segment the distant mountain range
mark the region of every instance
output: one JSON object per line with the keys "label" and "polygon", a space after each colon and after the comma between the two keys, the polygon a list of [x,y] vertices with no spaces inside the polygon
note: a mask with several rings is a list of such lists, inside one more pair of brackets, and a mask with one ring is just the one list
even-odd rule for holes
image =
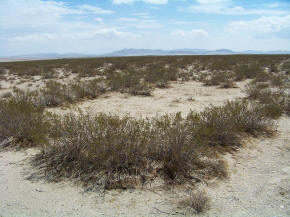
{"label": "distant mountain range", "polygon": [[22,55],[7,57],[0,57],[0,61],[11,61],[20,60],[43,59],[48,59],[71,58],[76,58],[97,57],[101,57],[136,56],[150,56],[173,55],[220,55],[243,54],[290,54],[290,51],[257,51],[253,50],[241,51],[234,51],[227,49],[210,50],[198,49],[178,49],[172,50],[150,49],[124,49],[110,53],[99,55],[93,55],[73,53],[62,54],[56,53],[44,53],[34,54]]}
{"label": "distant mountain range", "polygon": [[234,51],[227,49],[210,50],[198,49],[184,49],[168,50],[164,50],[156,49],[158,50],[150,49],[125,49],[121,50],[106,54],[100,56],[135,56],[156,55],[220,55],[241,54],[290,54],[290,51],[257,51],[251,50],[243,51],[237,52],[239,51]]}

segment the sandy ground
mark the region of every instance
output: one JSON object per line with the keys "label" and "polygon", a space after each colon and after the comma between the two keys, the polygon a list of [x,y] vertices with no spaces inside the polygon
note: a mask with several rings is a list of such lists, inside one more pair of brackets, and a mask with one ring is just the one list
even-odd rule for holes
{"label": "sandy ground", "polygon": [[[221,105],[227,100],[232,100],[238,98],[244,97],[245,94],[243,90],[248,81],[240,82],[237,83],[237,88],[226,89],[217,87],[206,87],[201,82],[189,81],[191,82],[179,83],[171,83],[171,87],[166,89],[155,89],[150,97],[137,96],[133,96],[126,94],[114,92],[106,93],[98,98],[93,100],[89,100],[75,104],[84,111],[88,111],[90,114],[102,112],[121,115],[129,114],[128,115],[136,117],[150,117],[163,114],[180,112],[183,114],[187,114],[191,110],[196,111],[200,111],[211,104],[216,105]],[[60,113],[65,113],[71,109],[64,108],[54,108],[48,110],[50,111]]]}
{"label": "sandy ground", "polygon": [[[0,217],[70,217],[93,217],[104,216],[108,217],[119,216],[127,217],[144,216],[192,216],[186,210],[182,210],[177,207],[177,202],[183,198],[185,189],[177,189],[165,190],[161,188],[156,188],[121,191],[110,191],[105,193],[95,192],[84,192],[85,189],[70,182],[50,183],[40,180],[33,180],[27,179],[33,170],[29,162],[32,156],[37,153],[37,149],[30,149],[22,151],[0,151]],[[260,138],[247,141],[244,148],[234,154],[227,154],[225,157],[229,165],[230,174],[228,179],[214,182],[199,186],[207,191],[211,199],[211,210],[200,216],[208,216],[212,217],[219,216],[279,217],[290,216],[290,117],[282,117],[278,122],[278,135],[272,138]],[[151,97],[133,97],[118,93],[109,93],[98,99],[83,102],[78,104],[82,109],[92,112],[107,112],[119,114],[128,113],[136,117],[153,116],[158,114],[180,112],[185,114],[191,110],[201,110],[210,104],[221,104],[226,100],[243,97],[244,93],[241,91],[246,83],[237,83],[240,88],[232,89],[223,89],[215,87],[205,87],[199,82],[187,82],[183,84],[176,83],[169,89],[156,89]],[[65,111],[57,108],[55,112]]]}
{"label": "sandy ground", "polygon": [[210,186],[207,191],[212,199],[212,209],[204,216],[231,216],[240,217],[244,216],[278,217],[290,216],[290,117],[285,117],[280,119],[278,129],[279,135],[273,138],[255,139],[243,149],[234,155],[230,155],[226,156],[229,166],[231,175],[229,179],[216,185]]}

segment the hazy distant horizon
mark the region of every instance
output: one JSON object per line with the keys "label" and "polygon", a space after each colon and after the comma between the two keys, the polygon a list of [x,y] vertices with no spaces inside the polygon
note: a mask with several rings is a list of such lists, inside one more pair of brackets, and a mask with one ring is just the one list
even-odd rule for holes
{"label": "hazy distant horizon", "polygon": [[101,1],[85,0],[1,0],[0,7],[0,56],[4,57],[43,53],[57,53],[62,54],[73,53],[89,55],[99,55],[127,48],[140,49],[154,49],[171,50],[188,48],[209,50],[228,49],[240,52],[248,50],[265,51],[290,50],[290,2],[286,0],[175,0],[105,0]]}
{"label": "hazy distant horizon", "polygon": [[[115,50],[111,52],[103,53],[26,53],[18,55],[6,56],[0,56],[1,59],[7,59],[12,58],[10,59],[16,58],[14,59],[20,58],[18,59],[25,58],[35,58],[39,59],[52,57],[50,58],[58,57],[56,58],[83,57],[89,57],[122,56],[126,56],[127,53],[130,56],[146,55],[147,52],[150,55],[176,55],[180,54],[189,55],[199,55],[221,54],[228,53],[225,51],[229,51],[228,54],[242,54],[290,54],[290,49],[289,51],[285,50],[260,51],[256,50],[243,50],[239,51],[222,48],[216,50],[196,49],[181,48],[177,49],[141,49],[129,48],[125,48],[120,50]],[[160,51],[160,53],[157,52]]]}

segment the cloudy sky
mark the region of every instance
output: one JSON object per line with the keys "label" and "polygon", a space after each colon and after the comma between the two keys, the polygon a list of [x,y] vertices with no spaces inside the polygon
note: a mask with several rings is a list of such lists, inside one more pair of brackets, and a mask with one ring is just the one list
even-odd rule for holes
{"label": "cloudy sky", "polygon": [[62,53],[101,54],[125,48],[167,49],[188,48],[215,49],[224,48],[236,50],[290,50],[290,0],[69,0],[0,0],[0,56],[8,56],[26,54],[55,52]]}

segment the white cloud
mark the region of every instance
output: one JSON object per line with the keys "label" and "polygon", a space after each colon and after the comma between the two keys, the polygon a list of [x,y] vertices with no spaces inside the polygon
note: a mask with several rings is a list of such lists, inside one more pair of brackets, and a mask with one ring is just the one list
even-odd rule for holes
{"label": "white cloud", "polygon": [[288,31],[290,34],[290,15],[286,15],[284,16],[263,16],[257,19],[246,21],[243,20],[239,21],[230,22],[228,26],[228,30],[230,33],[239,34],[256,35],[265,36],[265,34],[276,33],[282,31]]}
{"label": "white cloud", "polygon": [[74,34],[68,33],[49,33],[31,34],[22,36],[18,36],[10,38],[9,41],[12,42],[16,42],[37,41],[58,40],[73,40],[86,39],[107,38],[136,38],[139,36],[138,35],[127,32],[122,32],[117,30],[113,28],[102,28],[104,29],[100,29],[92,31],[75,33]]}
{"label": "white cloud", "polygon": [[158,5],[163,4],[167,4],[168,2],[168,0],[113,0],[113,3],[116,4],[131,4],[137,1],[142,1],[149,4],[154,4]]}
{"label": "white cloud", "polygon": [[170,19],[169,22],[170,24],[179,25],[198,25],[207,26],[208,24],[207,22],[201,21],[186,21],[180,20]]}
{"label": "white cloud", "polygon": [[94,18],[94,20],[100,23],[103,23],[104,22],[103,18],[97,17],[98,18]]}
{"label": "white cloud", "polygon": [[62,18],[68,15],[84,15],[88,13],[104,14],[108,14],[113,13],[113,11],[101,9],[101,8],[89,5],[83,5],[76,7],[70,7],[66,4],[61,2],[54,1],[34,0],[1,0],[0,9],[0,27],[3,29],[20,28],[24,27],[31,28],[45,28],[59,23]]}
{"label": "white cloud", "polygon": [[200,37],[198,38],[208,37],[208,32],[202,29],[193,29],[189,31],[179,30],[177,30],[171,33],[171,35],[177,36],[188,37]]}
{"label": "white cloud", "polygon": [[198,3],[203,4],[208,4],[217,3],[226,2],[229,0],[197,0]]}
{"label": "white cloud", "polygon": [[289,13],[285,10],[274,9],[269,7],[268,8],[264,8],[252,9],[246,8],[240,5],[235,5],[229,1],[227,0],[197,0],[197,4],[192,5],[186,8],[179,8],[180,11],[183,11],[193,13],[199,13],[214,14],[235,15],[279,15],[286,14]]}
{"label": "white cloud", "polygon": [[168,2],[168,0],[143,0],[144,2],[152,4],[167,4]]}
{"label": "white cloud", "polygon": [[131,15],[135,16],[145,19],[149,19],[150,17],[149,13],[145,12],[141,12],[139,13],[134,13]]}
{"label": "white cloud", "polygon": [[152,19],[140,18],[125,17],[121,17],[117,19],[117,21],[123,28],[126,27],[133,27],[139,29],[152,29],[161,28],[164,26],[161,24],[156,20]]}
{"label": "white cloud", "polygon": [[114,12],[110,10],[105,10],[101,8],[85,4],[80,6],[79,7],[79,8],[85,10],[83,11],[87,11],[97,14],[111,14]]}
{"label": "white cloud", "polygon": [[134,2],[137,0],[113,0],[113,3],[116,4],[129,4]]}
{"label": "white cloud", "polygon": [[97,14],[111,14],[112,11],[102,9],[98,7],[90,5],[71,6],[67,4],[55,1],[33,0],[0,0],[0,23],[1,37],[0,52],[7,54],[14,52],[22,53],[33,52],[47,52],[59,50],[61,52],[67,52],[71,50],[80,50],[85,48],[92,50],[100,47],[107,48],[113,46],[113,42],[118,40],[123,41],[135,40],[139,36],[129,31],[125,31],[120,28],[113,25],[105,24],[102,17],[91,18],[89,21],[86,15]]}

